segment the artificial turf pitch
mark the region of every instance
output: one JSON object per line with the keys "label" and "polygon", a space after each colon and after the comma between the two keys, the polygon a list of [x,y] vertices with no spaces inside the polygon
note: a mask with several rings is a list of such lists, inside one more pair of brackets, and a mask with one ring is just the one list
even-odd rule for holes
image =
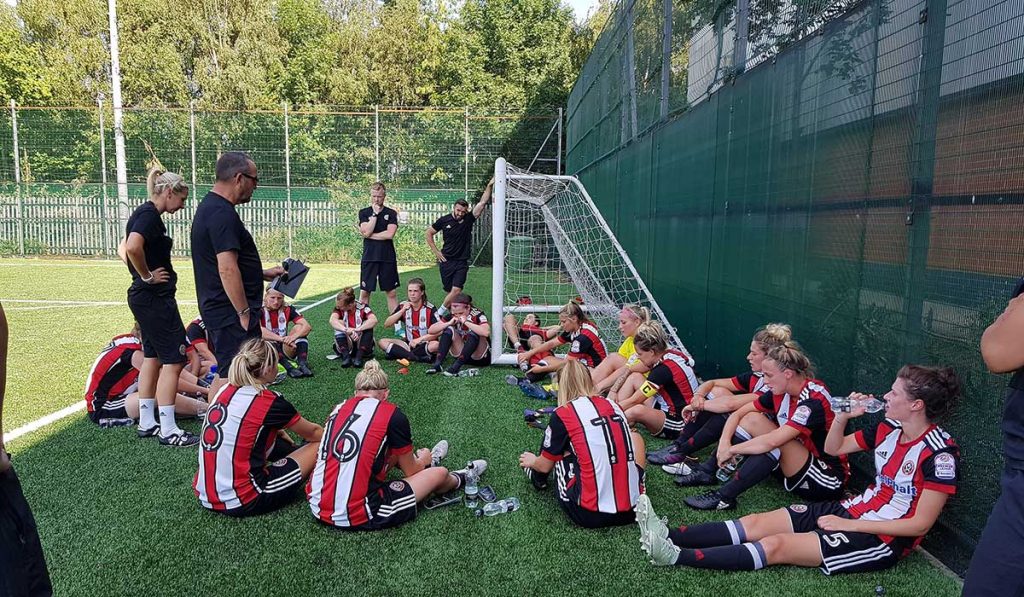
{"label": "artificial turf pitch", "polygon": [[[56,595],[459,595],[875,595],[878,585],[889,595],[958,595],[959,585],[916,553],[888,572],[828,577],[816,570],[780,567],[749,574],[652,567],[640,551],[636,526],[599,530],[576,529],[562,514],[550,493],[534,492],[516,463],[522,450],[538,450],[542,433],[524,426],[521,410],[539,405],[503,382],[507,368],[487,368],[475,379],[428,376],[415,364],[408,375],[398,375],[396,363],[383,361],[392,383],[391,399],[409,415],[416,447],[429,447],[442,437],[452,444],[445,466],[458,469],[470,458],[486,458],[491,464],[483,479],[502,497],[516,495],[524,502],[520,511],[491,518],[476,518],[462,504],[420,513],[416,520],[400,528],[374,533],[342,533],[315,523],[304,500],[264,517],[237,520],[203,510],[190,490],[196,467],[196,449],[172,449],[135,437],[134,429],[99,430],[80,413],[13,441],[8,447],[36,516]],[[8,430],[79,400],[87,369],[108,339],[131,326],[127,306],[69,306],[51,309],[43,304],[4,302],[11,325],[12,348],[5,425]],[[0,260],[0,299],[123,301],[128,274],[113,264]],[[317,376],[275,385],[310,420],[322,422],[336,403],[351,394],[355,371],[325,360],[331,336],[327,322],[331,301],[304,313],[312,324],[311,361]],[[676,488],[668,475],[651,467],[646,486],[657,511],[673,524],[718,520],[786,505],[793,501],[773,481],[746,493],[734,513],[698,513],[681,505],[681,498],[701,490]],[[313,266],[299,304],[310,304],[357,280],[357,267]],[[486,308],[490,301],[490,270],[474,268],[466,288]],[[403,283],[415,275],[425,277],[432,300],[442,297],[436,267],[402,272]],[[190,270],[182,263],[178,299],[194,300]],[[384,294],[375,292],[372,306],[378,315],[385,314]],[[198,432],[199,421],[184,421],[183,428]],[[181,307],[184,317],[193,317],[195,305]],[[661,447],[663,440],[649,440],[648,447]]]}

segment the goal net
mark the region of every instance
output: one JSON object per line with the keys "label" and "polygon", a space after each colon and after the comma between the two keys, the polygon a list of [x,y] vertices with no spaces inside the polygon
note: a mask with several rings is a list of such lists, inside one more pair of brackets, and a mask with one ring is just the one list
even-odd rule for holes
{"label": "goal net", "polygon": [[519,321],[528,313],[537,314],[543,326],[557,324],[557,311],[571,300],[577,300],[597,326],[610,351],[616,349],[621,339],[618,329],[618,316],[624,303],[649,307],[653,317],[664,326],[674,347],[683,348],[678,336],[579,180],[572,176],[549,176],[518,169],[499,157],[495,166],[493,221],[492,356],[493,363],[514,364],[516,356],[500,324],[507,314],[514,313]]}

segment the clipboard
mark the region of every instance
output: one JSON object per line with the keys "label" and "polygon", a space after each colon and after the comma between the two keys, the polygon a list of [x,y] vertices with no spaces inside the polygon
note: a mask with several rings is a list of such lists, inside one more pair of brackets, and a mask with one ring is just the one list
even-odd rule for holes
{"label": "clipboard", "polygon": [[270,288],[280,292],[292,299],[296,297],[303,281],[310,269],[301,261],[289,258],[282,263],[282,266],[285,270],[285,274],[276,277],[270,284]]}

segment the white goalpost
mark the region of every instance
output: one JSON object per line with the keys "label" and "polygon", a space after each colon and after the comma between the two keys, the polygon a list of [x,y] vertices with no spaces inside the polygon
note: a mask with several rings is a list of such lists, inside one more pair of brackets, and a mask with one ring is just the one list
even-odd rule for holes
{"label": "white goalpost", "polygon": [[554,314],[570,300],[577,300],[597,326],[610,351],[615,350],[619,343],[618,315],[624,303],[648,306],[653,317],[664,325],[673,347],[684,348],[678,336],[584,187],[576,177],[544,175],[518,169],[499,157],[495,163],[495,181],[493,193],[492,363],[497,364],[516,364],[516,354],[505,341],[502,321],[507,314],[515,314],[519,321],[528,313],[538,314],[544,326],[557,323]]}

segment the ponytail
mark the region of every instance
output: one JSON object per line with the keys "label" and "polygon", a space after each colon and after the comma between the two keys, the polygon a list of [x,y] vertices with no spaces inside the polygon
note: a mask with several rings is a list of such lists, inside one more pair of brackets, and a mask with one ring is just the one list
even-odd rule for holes
{"label": "ponytail", "polygon": [[251,386],[261,389],[266,388],[260,379],[267,369],[276,368],[278,360],[277,351],[271,343],[262,339],[250,339],[241,346],[238,353],[231,361],[228,373],[228,382],[232,385],[238,387]]}
{"label": "ponytail", "polygon": [[159,167],[154,167],[148,172],[146,185],[148,197],[152,200],[169,188],[173,192],[188,191],[188,186],[180,175],[176,173],[166,171]]}
{"label": "ponytail", "polygon": [[370,361],[366,362],[362,370],[356,375],[355,382],[355,389],[357,392],[362,391],[385,390],[389,389],[389,380],[387,375],[381,367],[379,362],[375,359],[371,359]]}

